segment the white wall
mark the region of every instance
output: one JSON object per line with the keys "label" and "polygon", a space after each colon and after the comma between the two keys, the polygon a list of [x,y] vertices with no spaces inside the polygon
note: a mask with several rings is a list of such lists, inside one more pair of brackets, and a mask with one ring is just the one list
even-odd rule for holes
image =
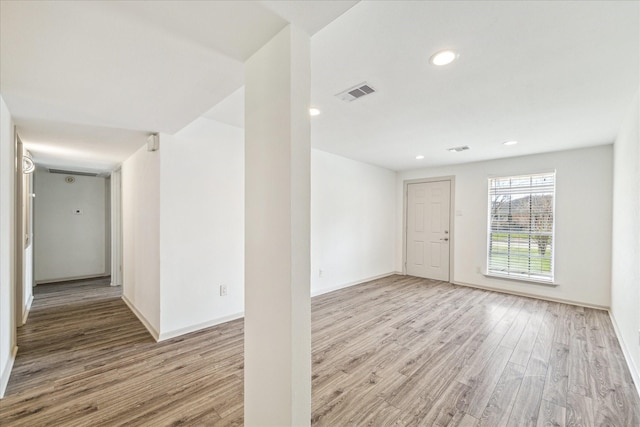
{"label": "white wall", "polygon": [[[241,129],[203,118],[197,120],[174,136],[161,134],[160,151],[161,166],[160,215],[161,339],[222,322],[242,315],[244,310],[244,137]],[[394,268],[395,172],[312,149],[311,158],[311,237],[312,293],[318,294],[393,272]],[[228,295],[222,298],[219,291],[222,284],[227,285]],[[323,269],[322,278],[318,274],[318,269]]]}
{"label": "white wall", "polygon": [[627,359],[632,368],[636,385],[640,391],[640,237],[640,109],[639,93],[637,94],[631,106],[614,145],[613,227],[612,244],[611,312],[618,330]]}
{"label": "white wall", "polygon": [[[396,269],[401,270],[403,239],[402,220],[404,208],[403,193],[403,180],[455,175],[455,207],[456,213],[452,240],[454,245],[454,263],[453,282],[485,287],[589,305],[610,307],[612,167],[612,145],[591,148],[473,163],[399,173],[397,181],[396,258]],[[486,270],[487,193],[487,177],[550,171],[557,170],[556,199],[555,273],[556,287],[486,277],[476,269]]]}
{"label": "white wall", "polygon": [[394,230],[396,206],[393,202],[396,192],[396,173],[388,170],[359,162],[318,150],[312,150],[311,167],[311,291],[313,296],[343,287],[347,285],[394,272],[394,255],[395,237]]}
{"label": "white wall", "polygon": [[[71,183],[64,182],[67,175],[50,173],[42,168],[35,171],[35,212],[34,219],[35,281],[39,283],[105,275],[109,274],[110,266],[106,265],[105,249],[109,239],[106,233],[105,178],[73,175],[75,181]],[[75,215],[76,208],[82,211],[81,215]]]}
{"label": "white wall", "polygon": [[122,218],[123,240],[123,298],[154,336],[157,339],[160,329],[160,185],[160,151],[148,152],[145,145],[122,164]]}
{"label": "white wall", "polygon": [[[244,311],[244,131],[209,119],[200,118],[173,136],[162,134],[158,153],[148,153],[144,147],[123,164],[124,289],[125,299],[145,318],[161,340],[242,316]],[[394,272],[395,172],[312,149],[311,241],[312,293],[317,294]],[[149,248],[152,240],[158,239],[158,256],[139,250],[142,238]],[[220,285],[227,285],[227,296],[220,296]],[[154,211],[153,218],[140,219],[150,215],[149,209]],[[323,277],[318,277],[318,269],[323,269]]]}
{"label": "white wall", "polygon": [[[244,145],[243,130],[207,119],[200,118],[173,136],[162,134],[160,139],[161,167],[160,227],[161,291],[161,339],[204,327],[242,316],[244,309]],[[227,285],[227,296],[220,296],[220,285]]]}
{"label": "white wall", "polygon": [[8,382],[15,355],[16,346],[15,333],[14,300],[14,286],[15,274],[14,270],[15,226],[15,181],[14,177],[15,169],[14,127],[11,115],[4,101],[0,96],[0,251],[1,255],[0,260],[0,397],[3,396]]}

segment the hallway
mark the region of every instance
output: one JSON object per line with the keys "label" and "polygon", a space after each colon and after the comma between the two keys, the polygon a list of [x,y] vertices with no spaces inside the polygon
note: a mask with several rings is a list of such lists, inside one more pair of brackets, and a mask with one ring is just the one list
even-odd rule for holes
{"label": "hallway", "polygon": [[[219,418],[214,407],[225,415],[233,413],[236,418],[242,418],[242,402],[241,397],[242,335],[238,333],[243,321],[234,322],[212,334],[209,330],[189,335],[189,345],[181,345],[181,338],[156,344],[147,331],[120,298],[121,288],[109,286],[108,278],[83,282],[41,285],[35,288],[35,299],[28,321],[18,332],[19,351],[5,399],[0,402],[0,418],[4,425],[118,425],[126,423],[138,424],[150,422],[159,425],[179,420],[186,413],[197,414],[197,419],[191,418],[182,420],[210,425]],[[203,356],[202,351],[211,345],[219,348],[230,345],[241,352],[219,357],[213,355]],[[217,398],[207,391],[215,390]],[[230,400],[226,406],[220,399]],[[222,390],[233,392],[227,396]],[[236,396],[231,403],[230,395]]]}

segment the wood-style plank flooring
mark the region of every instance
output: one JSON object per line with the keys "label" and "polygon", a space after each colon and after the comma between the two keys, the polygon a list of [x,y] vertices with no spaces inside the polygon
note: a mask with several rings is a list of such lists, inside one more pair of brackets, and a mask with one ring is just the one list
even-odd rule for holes
{"label": "wood-style plank flooring", "polygon": [[[490,292],[404,276],[393,276],[313,298],[312,307],[313,365],[312,424],[316,426],[621,426],[640,426],[640,402],[607,313],[603,311]],[[243,320],[238,320],[156,344],[109,283],[101,280],[84,283],[38,286],[28,323],[19,330],[19,351],[5,399],[0,401],[0,426],[68,426],[163,425],[234,426],[243,424]]]}

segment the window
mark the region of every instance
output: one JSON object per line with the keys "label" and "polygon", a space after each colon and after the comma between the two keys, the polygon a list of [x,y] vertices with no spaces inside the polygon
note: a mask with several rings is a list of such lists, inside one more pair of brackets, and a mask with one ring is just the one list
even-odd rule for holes
{"label": "window", "polygon": [[489,179],[488,251],[487,274],[491,275],[543,282],[553,282],[554,226],[555,194],[555,172],[551,173],[493,178]]}

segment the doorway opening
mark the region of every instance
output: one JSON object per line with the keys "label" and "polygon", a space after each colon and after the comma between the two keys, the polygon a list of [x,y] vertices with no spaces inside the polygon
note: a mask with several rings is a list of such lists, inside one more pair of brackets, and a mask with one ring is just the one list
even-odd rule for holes
{"label": "doorway opening", "polygon": [[90,278],[108,277],[111,273],[111,188],[110,177],[98,174],[38,167],[34,174],[34,190],[35,194],[34,213],[34,281],[36,285]]}

